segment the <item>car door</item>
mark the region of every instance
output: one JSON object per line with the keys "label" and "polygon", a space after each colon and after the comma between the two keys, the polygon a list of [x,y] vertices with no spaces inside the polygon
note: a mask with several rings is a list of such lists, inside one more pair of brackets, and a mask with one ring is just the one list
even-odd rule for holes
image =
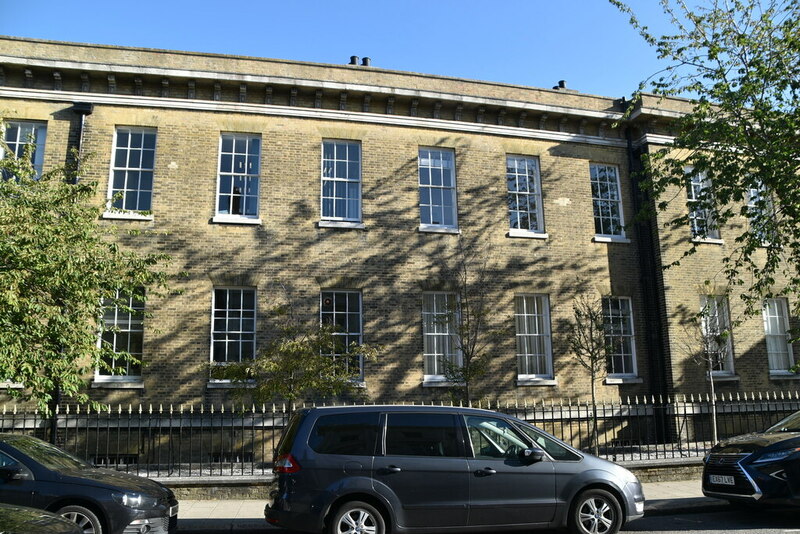
{"label": "car door", "polygon": [[376,491],[383,494],[394,507],[397,521],[401,527],[460,527],[466,525],[468,504],[469,472],[457,419],[455,414],[423,412],[388,412],[386,416],[385,443],[383,454],[375,458],[373,475]]}
{"label": "car door", "polygon": [[[33,474],[28,468],[6,453],[0,451],[0,502],[10,504],[25,506],[33,506],[34,486]],[[11,478],[9,469],[19,469],[20,476],[16,478]]]}
{"label": "car door", "polygon": [[556,488],[553,462],[545,456],[543,460],[532,463],[520,459],[520,452],[531,447],[529,439],[524,436],[506,419],[481,415],[465,415],[464,420],[472,453],[468,461],[470,470],[469,483],[470,504],[468,522],[470,526],[518,525],[548,523],[553,519],[556,507]]}

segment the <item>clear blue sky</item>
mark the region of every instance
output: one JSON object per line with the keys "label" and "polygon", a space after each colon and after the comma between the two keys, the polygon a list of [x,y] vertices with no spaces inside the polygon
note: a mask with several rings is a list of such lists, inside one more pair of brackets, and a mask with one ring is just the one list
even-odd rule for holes
{"label": "clear blue sky", "polygon": [[[29,2],[0,0],[0,34],[54,40],[243,55],[328,63],[347,63],[351,55],[370,56],[376,67],[550,88],[563,78],[571,89],[612,97],[630,96],[640,81],[660,69],[654,50],[647,46],[619,12],[605,0],[246,0],[242,1],[174,0],[33,0]],[[660,19],[657,0],[630,0],[640,17],[655,27]]]}

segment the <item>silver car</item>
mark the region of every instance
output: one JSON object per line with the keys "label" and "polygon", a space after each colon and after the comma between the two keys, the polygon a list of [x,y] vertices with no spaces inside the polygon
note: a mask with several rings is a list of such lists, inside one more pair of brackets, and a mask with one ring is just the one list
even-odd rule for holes
{"label": "silver car", "polygon": [[265,512],[266,520],[273,525],[296,530],[334,534],[372,534],[442,531],[486,531],[567,528],[574,534],[615,534],[626,522],[643,516],[644,498],[641,484],[631,472],[613,463],[576,450],[543,431],[519,419],[491,411],[456,407],[386,406],[309,408],[296,412],[285,429],[276,453],[273,479]]}

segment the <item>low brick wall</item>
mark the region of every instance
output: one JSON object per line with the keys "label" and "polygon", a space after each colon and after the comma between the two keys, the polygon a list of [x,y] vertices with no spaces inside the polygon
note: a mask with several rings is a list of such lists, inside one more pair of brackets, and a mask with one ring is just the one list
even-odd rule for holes
{"label": "low brick wall", "polygon": [[685,459],[664,460],[656,462],[642,463],[622,463],[620,464],[632,471],[639,479],[642,483],[687,480],[701,480],[703,465],[701,458],[689,458]]}
{"label": "low brick wall", "polygon": [[[267,483],[271,481],[273,476],[269,474],[264,476],[242,476],[166,478],[153,477],[158,481],[164,483],[174,491],[179,500],[266,500],[267,494]],[[621,464],[635,473],[641,482],[658,482],[696,479],[699,483],[703,467],[701,459],[697,458],[685,459],[663,460],[657,463],[631,462]]]}

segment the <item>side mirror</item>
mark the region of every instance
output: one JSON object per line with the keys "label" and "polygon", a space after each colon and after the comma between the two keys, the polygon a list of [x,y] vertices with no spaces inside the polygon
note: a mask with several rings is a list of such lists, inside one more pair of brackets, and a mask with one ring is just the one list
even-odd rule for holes
{"label": "side mirror", "polygon": [[544,450],[537,448],[528,448],[520,451],[519,455],[520,459],[524,464],[529,465],[542,461],[544,457]]}
{"label": "side mirror", "polygon": [[0,480],[6,481],[17,480],[26,480],[30,478],[27,472],[25,472],[20,464],[12,464],[4,466],[0,466]]}

